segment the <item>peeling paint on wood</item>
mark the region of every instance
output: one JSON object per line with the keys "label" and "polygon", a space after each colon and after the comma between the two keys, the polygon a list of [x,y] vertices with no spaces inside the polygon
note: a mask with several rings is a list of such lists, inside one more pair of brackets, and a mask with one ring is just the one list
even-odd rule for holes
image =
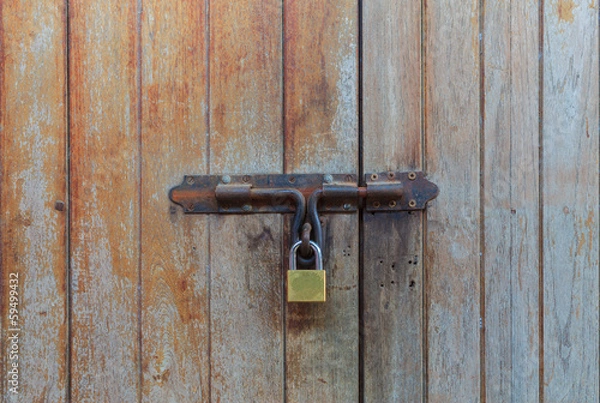
{"label": "peeling paint on wood", "polygon": [[[54,209],[55,201],[66,197],[65,152],[66,131],[65,108],[65,11],[63,2],[14,1],[0,3],[0,40],[2,52],[0,58],[0,264],[2,274],[0,296],[1,329],[3,352],[2,356],[1,395],[4,402],[41,401],[65,402],[68,394],[66,276],[66,214]],[[18,324],[14,327],[9,320],[9,290],[18,292]],[[15,352],[7,338],[16,333],[8,330],[18,328],[17,360],[11,359]],[[18,363],[18,384],[10,383],[14,378],[6,374]],[[11,273],[18,277],[17,288],[10,288]]]}
{"label": "peeling paint on wood", "polygon": [[144,0],[143,7],[141,60],[142,64],[142,114],[141,129],[142,143],[141,260],[142,298],[141,309],[142,335],[142,402],[188,402],[209,401],[210,370],[209,365],[209,345],[208,222],[207,217],[183,215],[181,211],[169,214],[170,202],[167,196],[169,188],[180,182],[183,174],[207,173],[208,151],[206,147],[207,119],[207,25],[204,1],[189,2],[181,1]]}
{"label": "peeling paint on wood", "polygon": [[[364,330],[363,349],[365,402],[421,402],[424,395],[424,324],[423,294],[425,286],[423,273],[422,212],[388,214],[365,214],[363,220],[363,318]],[[365,172],[380,172],[386,170],[405,170],[422,169],[421,86],[422,67],[421,50],[421,3],[410,0],[395,2],[383,0],[364,2],[363,7],[363,81],[363,117],[364,125],[363,160]]]}
{"label": "peeling paint on wood", "polygon": [[427,371],[428,382],[427,399],[432,402],[474,402],[480,400],[480,252],[480,177],[480,99],[479,48],[471,44],[479,39],[479,1],[445,0],[428,4],[425,17],[426,26],[425,119],[425,160],[429,179],[438,185],[442,196],[434,200],[428,212],[427,231],[425,245],[427,332],[428,356]]}
{"label": "peeling paint on wood", "polygon": [[599,303],[599,227],[598,223],[599,195],[599,100],[598,45],[599,41],[598,10],[586,7],[579,1],[575,7],[566,5],[574,3],[559,1],[559,10],[570,24],[555,18],[556,2],[545,3],[544,45],[543,118],[542,164],[543,234],[543,380],[545,401],[596,401],[600,400]]}
{"label": "peeling paint on wood", "polygon": [[[358,81],[357,4],[353,1],[285,1],[284,7],[285,131],[285,171],[291,173],[358,173]],[[327,302],[323,304],[288,304],[286,312],[287,326],[286,351],[286,399],[291,402],[316,401],[341,402],[358,401],[359,384],[358,353],[358,221],[355,215],[324,216],[324,267],[327,272]]]}
{"label": "peeling paint on wood", "polygon": [[[13,0],[0,4],[0,237],[2,350],[7,353],[7,275],[18,271],[22,293],[22,392],[18,398],[9,394],[6,371],[10,360],[3,354],[0,394],[5,401],[149,401],[317,401],[346,402],[597,401],[599,397],[599,163],[598,4],[592,0],[431,2],[351,1],[161,0],[50,2]],[[423,169],[442,191],[427,213],[365,214],[361,230],[356,215],[323,215],[329,302],[322,305],[285,305],[285,276],[290,216],[187,216],[169,203],[166,192],[187,173],[358,173],[360,148],[365,171]],[[362,86],[363,144],[359,144],[358,86]],[[359,23],[363,41],[362,84],[359,79]],[[71,262],[71,295],[68,299],[67,264]]]}
{"label": "peeling paint on wood", "polygon": [[[210,265],[211,401],[235,402],[250,401],[283,401],[284,387],[282,292],[281,252],[282,226],[281,216],[216,216],[209,219]],[[210,174],[255,173],[281,173],[283,162],[282,148],[282,50],[281,2],[272,0],[260,1],[246,0],[233,2],[222,0],[211,0],[210,8]]]}
{"label": "peeling paint on wood", "polygon": [[485,249],[484,253],[485,319],[485,392],[488,401],[539,401],[540,369],[539,276],[540,272],[539,173],[539,30],[539,8],[537,2],[515,2],[491,1],[486,4],[484,41],[485,96],[483,201]]}
{"label": "peeling paint on wood", "polygon": [[72,348],[71,397],[73,401],[137,401],[140,395],[138,311],[139,221],[139,164],[137,60],[137,6],[135,2],[103,2],[84,1],[70,4],[71,48],[70,59],[72,220],[71,225]]}

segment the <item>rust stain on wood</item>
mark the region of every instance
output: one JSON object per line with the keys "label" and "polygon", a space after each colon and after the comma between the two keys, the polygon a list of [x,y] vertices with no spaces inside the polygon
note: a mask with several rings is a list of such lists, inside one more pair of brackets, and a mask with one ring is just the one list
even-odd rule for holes
{"label": "rust stain on wood", "polygon": [[[65,16],[64,1],[13,1],[0,3],[0,182],[0,264],[1,280],[0,325],[3,349],[0,379],[0,400],[8,402],[43,400],[61,402],[68,400],[66,355],[68,340],[66,332],[67,310],[66,279],[66,216],[53,208],[55,200],[66,198],[66,149]],[[8,343],[9,329],[18,328],[18,344]],[[9,308],[17,308],[18,322],[15,326],[9,319]],[[9,373],[18,364],[18,386]],[[16,293],[18,305],[9,304],[9,292]],[[16,344],[18,360],[13,359]]]}
{"label": "rust stain on wood", "polygon": [[574,22],[574,16],[573,11],[577,6],[573,0],[558,0],[558,16],[560,20],[571,23]]}
{"label": "rust stain on wood", "polygon": [[[390,402],[394,401],[421,402],[424,395],[424,343],[425,339],[423,296],[422,221],[424,217],[420,211],[414,214],[400,213],[363,216],[363,265],[362,271],[363,309],[363,376],[365,402]],[[396,170],[420,169],[422,165],[421,92],[422,77],[421,36],[423,27],[421,2],[377,0],[365,2],[363,6],[363,120],[364,124],[363,159],[365,172],[379,172],[385,169]]]}
{"label": "rust stain on wood", "polygon": [[[284,393],[282,291],[281,255],[282,219],[276,216],[217,216],[210,220],[210,265],[211,401],[282,401]],[[210,5],[210,170],[214,174],[257,173],[280,173],[283,164],[282,123],[282,2],[275,0],[258,1],[250,0],[235,1],[211,0]]]}
{"label": "rust stain on wood", "polygon": [[142,119],[141,123],[142,147],[142,225],[141,229],[142,289],[141,317],[142,323],[142,401],[194,402],[210,400],[209,318],[208,249],[208,217],[183,216],[180,210],[171,206],[166,191],[172,186],[180,182],[184,173],[207,173],[208,151],[206,147],[207,117],[207,17],[204,3],[181,0],[144,0],[141,31],[142,95]]}
{"label": "rust stain on wood", "polygon": [[[353,1],[285,1],[284,7],[285,131],[285,172],[304,173],[343,172],[354,173],[358,172],[358,81],[357,4]],[[324,217],[324,259],[328,277],[327,303],[310,306],[287,304],[287,335],[286,351],[287,365],[287,401],[358,401],[358,289],[354,287],[358,280],[358,230],[356,216]]]}
{"label": "rust stain on wood", "polygon": [[138,332],[139,204],[139,164],[137,60],[137,6],[135,2],[104,2],[84,1],[71,4],[69,8],[71,25],[70,76],[71,155],[72,201],[71,209],[72,315],[72,399],[76,401],[132,401],[140,398]]}

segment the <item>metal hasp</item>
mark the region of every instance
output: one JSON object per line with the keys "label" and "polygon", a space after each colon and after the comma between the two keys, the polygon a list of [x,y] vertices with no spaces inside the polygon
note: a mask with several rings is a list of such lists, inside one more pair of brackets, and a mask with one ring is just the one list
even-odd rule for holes
{"label": "metal hasp", "polygon": [[[426,179],[422,172],[384,172],[366,175],[364,179],[365,186],[358,186],[356,175],[348,174],[246,175],[215,175],[185,176],[182,184],[170,190],[170,200],[183,207],[185,213],[208,214],[294,213],[287,287],[288,302],[326,302],[326,273],[323,268],[323,232],[318,213],[352,213],[363,207],[370,212],[388,212],[425,209],[427,202],[438,196],[438,187]],[[304,270],[313,266],[316,270]],[[303,270],[296,270],[297,266],[301,266]]]}
{"label": "metal hasp", "polygon": [[304,207],[300,195],[308,202],[310,211],[312,198],[314,207],[321,213],[351,213],[362,207],[371,212],[387,212],[425,209],[427,202],[438,196],[438,187],[426,179],[422,172],[389,172],[365,174],[364,182],[367,186],[358,186],[356,174],[300,174],[222,175],[186,175],[182,184],[171,189],[169,194],[171,201],[183,207],[184,212],[190,214],[210,214],[293,213]]}

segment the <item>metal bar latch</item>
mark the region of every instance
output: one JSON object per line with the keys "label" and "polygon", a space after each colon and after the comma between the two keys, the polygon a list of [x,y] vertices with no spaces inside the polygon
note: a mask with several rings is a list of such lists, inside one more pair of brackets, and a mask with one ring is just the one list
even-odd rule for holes
{"label": "metal bar latch", "polygon": [[294,213],[301,204],[300,195],[308,201],[313,193],[319,193],[316,207],[320,213],[351,213],[362,207],[371,212],[383,212],[417,210],[425,209],[426,203],[438,195],[438,187],[426,179],[422,172],[390,172],[366,174],[364,180],[365,186],[358,186],[356,174],[302,174],[218,175],[186,175],[181,185],[175,187],[170,190],[170,200],[183,207],[184,213],[195,214],[209,214]]}
{"label": "metal bar latch", "polygon": [[[294,213],[291,238],[292,244],[290,255],[293,260],[288,273],[288,302],[325,302],[326,275],[322,269],[323,232],[319,218],[319,213],[352,213],[363,207],[367,212],[386,212],[418,210],[424,209],[429,201],[437,197],[439,191],[437,186],[426,179],[422,172],[397,172],[391,171],[364,175],[364,186],[359,186],[356,175],[348,174],[197,175],[186,175],[182,184],[171,189],[169,194],[171,201],[183,207],[184,212],[190,214],[213,214]],[[308,268],[314,266],[317,270],[295,270],[296,267]]]}

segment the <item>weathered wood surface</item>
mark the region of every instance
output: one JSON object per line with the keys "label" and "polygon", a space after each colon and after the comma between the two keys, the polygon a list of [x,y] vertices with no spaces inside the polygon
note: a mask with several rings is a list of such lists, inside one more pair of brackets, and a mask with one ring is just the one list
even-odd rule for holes
{"label": "weathered wood surface", "polygon": [[539,402],[540,377],[539,360],[540,325],[539,320],[540,233],[539,216],[539,56],[539,2],[530,1],[516,2],[491,1],[486,4],[484,27],[484,87],[481,95],[485,103],[484,118],[483,202],[482,209],[484,220],[484,292],[485,346],[483,352],[485,359],[485,398],[490,402]]}
{"label": "weathered wood surface", "polygon": [[480,110],[479,1],[444,0],[430,3],[426,7],[425,62],[425,166],[431,180],[439,186],[441,196],[433,202],[428,214],[425,248],[427,329],[426,333],[428,398],[429,402],[474,402],[480,400],[480,289],[481,285],[480,244]]}
{"label": "weathered wood surface", "polygon": [[[27,2],[12,0],[0,4],[0,263],[2,271],[2,399],[9,401],[195,401],[536,402],[595,402],[599,400],[599,133],[598,2],[577,0],[393,2],[389,1],[229,1]],[[361,165],[364,171],[423,169],[442,191],[427,213],[364,214],[362,229],[357,214],[323,215],[329,302],[322,305],[289,305],[284,302],[290,216],[187,216],[168,202],[167,193],[187,173],[358,173]],[[10,396],[7,383],[8,275],[13,271],[20,273],[22,395]],[[363,145],[359,144],[359,84],[362,88]],[[362,84],[358,55],[362,24]]]}
{"label": "weathered wood surface", "polygon": [[[357,5],[355,1],[313,1],[284,1],[285,153],[285,173],[358,173],[358,36]],[[323,215],[324,267],[327,272],[327,302],[323,304],[288,304],[286,308],[286,402],[326,401],[331,402],[346,402],[357,401],[359,397],[358,254],[358,220],[356,215]]]}
{"label": "weathered wood surface", "polygon": [[167,195],[170,188],[181,182],[183,175],[208,173],[208,150],[206,146],[208,92],[207,15],[203,1],[144,0],[141,32],[142,92],[141,139],[142,143],[141,258],[142,300],[141,304],[142,346],[143,402],[190,402],[209,401],[210,370],[209,349],[208,218],[203,216],[184,216],[181,210],[171,205]]}
{"label": "weathered wood surface", "polygon": [[549,402],[596,402],[600,400],[599,313],[599,163],[599,87],[598,54],[599,38],[597,1],[547,1],[544,6],[543,87],[542,191],[543,261],[543,400]]}
{"label": "weathered wood surface", "polygon": [[[423,275],[422,212],[386,214],[364,214],[362,254],[363,324],[364,402],[421,402],[424,395],[424,368],[423,305],[424,279]],[[422,8],[420,2],[410,1],[390,2],[385,0],[363,2],[363,120],[364,124],[363,163],[365,172],[380,172],[386,170],[422,170],[422,60],[421,56]]]}
{"label": "weathered wood surface", "polygon": [[[280,216],[221,216],[209,218],[210,280],[210,304],[211,400],[217,402],[251,402],[282,401],[284,394],[284,361],[282,272],[281,268],[282,220]],[[282,98],[282,4],[277,1],[240,1],[212,0],[210,6],[210,172],[216,174],[257,173],[280,173],[283,167]]]}
{"label": "weathered wood surface", "polygon": [[139,132],[138,27],[140,15],[135,1],[114,1],[98,2],[90,0],[70,3],[70,90],[71,218],[71,308],[72,314],[71,353],[71,400],[79,402],[132,402],[140,399],[139,307],[140,220],[140,181]]}
{"label": "weathered wood surface", "polygon": [[[65,10],[63,1],[25,1],[0,2],[0,244],[1,292],[0,313],[2,353],[0,398],[3,402],[66,401],[68,392],[68,365],[67,361],[68,329],[67,321],[66,240],[67,211],[54,209],[57,202],[66,202],[67,190],[65,149],[66,137],[66,99]],[[11,324],[9,299],[11,290],[18,293],[18,318],[16,326]],[[18,364],[18,385],[8,383],[13,362]],[[18,335],[18,351],[13,350],[9,337]],[[9,389],[16,386],[17,394]],[[18,359],[10,359],[17,353]]]}

